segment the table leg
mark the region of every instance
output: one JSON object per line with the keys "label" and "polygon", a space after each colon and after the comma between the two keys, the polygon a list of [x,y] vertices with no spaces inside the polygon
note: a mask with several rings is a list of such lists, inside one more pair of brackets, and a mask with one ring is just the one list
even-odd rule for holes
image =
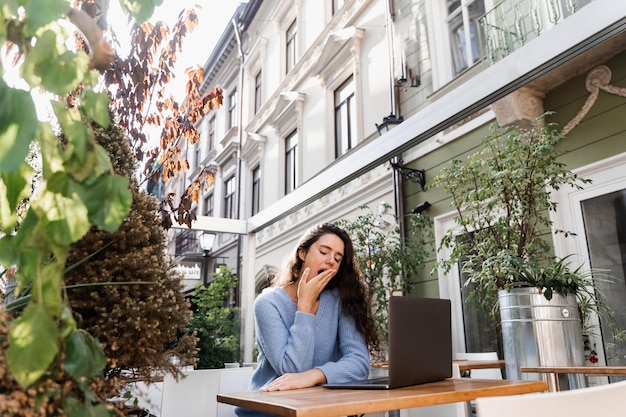
{"label": "table leg", "polygon": [[549,392],[553,392],[560,391],[559,379],[559,375],[556,373],[549,373],[547,374],[548,382],[548,390]]}

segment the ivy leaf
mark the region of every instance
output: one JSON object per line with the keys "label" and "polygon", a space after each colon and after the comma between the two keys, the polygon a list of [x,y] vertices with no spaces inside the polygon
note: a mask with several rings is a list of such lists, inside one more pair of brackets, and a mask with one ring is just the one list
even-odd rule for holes
{"label": "ivy leaf", "polygon": [[57,138],[48,123],[42,124],[42,128],[39,133],[37,140],[41,148],[42,164],[42,175],[46,178],[52,177],[53,173],[65,171],[63,158],[59,144],[58,136]]}
{"label": "ivy leaf", "polygon": [[136,20],[138,24],[143,23],[151,17],[154,11],[155,7],[161,5],[163,2],[163,0],[120,0],[120,4],[125,13],[131,13]]}
{"label": "ivy leaf", "polygon": [[59,350],[58,332],[54,320],[44,306],[39,303],[30,303],[16,322],[15,326],[9,332],[11,343],[6,353],[9,366],[14,377],[19,384],[25,388],[37,381],[46,371],[55,358]]}
{"label": "ivy leaf", "polygon": [[79,195],[86,206],[89,214],[89,220],[103,230],[111,232],[116,231],[128,214],[132,201],[132,194],[129,188],[129,180],[125,177],[117,175],[105,175],[100,177],[94,182],[87,187],[77,183],[74,184],[76,194]]}
{"label": "ivy leaf", "polygon": [[85,79],[89,71],[89,56],[85,53],[81,51],[77,53],[66,51],[57,56],[56,60],[53,65],[47,64],[47,67],[44,63],[36,68],[42,79],[41,85],[48,90],[57,94],[62,95],[78,87]]}
{"label": "ivy leaf", "polygon": [[0,240],[0,264],[7,265],[18,264],[20,257],[20,253],[15,242],[14,236],[6,235],[8,236],[3,236]]}
{"label": "ivy leaf", "polygon": [[52,242],[60,244],[70,244],[80,239],[89,230],[90,226],[87,216],[87,209],[82,201],[76,195],[69,197],[60,192],[53,192],[56,190],[61,190],[67,180],[65,175],[55,174],[51,179],[48,185],[51,189],[44,191],[38,199],[32,203],[31,207],[34,209],[41,220],[42,230],[45,230]]}
{"label": "ivy leaf", "polygon": [[86,91],[83,96],[81,110],[88,118],[94,121],[104,128],[108,127],[110,123],[109,112],[109,96],[105,93],[96,93],[92,91]]}
{"label": "ivy leaf", "polygon": [[10,88],[0,79],[0,171],[5,172],[10,172],[14,171],[23,163],[29,151],[29,146],[36,134],[39,126],[34,103],[28,92],[21,90]]}
{"label": "ivy leaf", "polygon": [[50,0],[45,2],[37,1],[33,1],[19,2],[24,6],[25,15],[29,17],[25,21],[25,32],[29,34],[34,34],[36,30],[60,18],[69,14],[70,8],[70,4],[65,0]]}
{"label": "ivy leaf", "polygon": [[60,30],[48,30],[41,34],[36,43],[26,56],[21,68],[22,77],[31,85],[39,85],[48,91],[62,96],[76,88],[89,75],[89,58],[84,52],[74,53],[66,50],[63,45],[65,41]]}
{"label": "ivy leaf", "polygon": [[74,379],[79,380],[82,378],[90,378],[99,374],[106,364],[106,357],[97,339],[82,330],[74,330],[68,339],[65,354],[64,368]]}
{"label": "ivy leaf", "polygon": [[63,265],[58,262],[50,262],[41,269],[40,275],[37,279],[41,284],[41,295],[32,294],[36,302],[41,302],[49,313],[50,314],[56,317],[61,317],[63,310],[63,301],[61,296],[62,292],[61,290],[63,277]]}
{"label": "ivy leaf", "polygon": [[83,170],[83,174],[80,179],[84,179],[91,171],[91,167],[85,167],[89,150],[89,146],[93,141],[93,132],[86,126],[82,122],[79,111],[75,109],[68,109],[60,103],[56,102],[51,104],[60,125],[67,140],[67,144],[65,153],[69,160],[68,165],[75,165],[77,170]]}
{"label": "ivy leaf", "polygon": [[31,190],[30,181],[33,171],[28,165],[23,164],[16,170],[9,173],[4,173],[0,172],[0,223],[4,230],[9,230],[17,223],[17,207],[19,203],[30,195]]}

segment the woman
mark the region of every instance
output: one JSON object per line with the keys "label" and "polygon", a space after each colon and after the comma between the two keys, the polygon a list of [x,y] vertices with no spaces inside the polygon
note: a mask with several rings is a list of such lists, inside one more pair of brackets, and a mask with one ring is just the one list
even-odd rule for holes
{"label": "woman", "polygon": [[[330,223],[323,223],[312,228],[301,238],[286,266],[273,286],[257,297],[254,305],[258,350],[258,366],[253,375],[250,390],[278,391],[304,388],[327,382],[340,382],[365,379],[369,376],[370,366],[369,349],[376,351],[379,347],[379,339],[371,312],[369,298],[357,264],[351,239],[344,230]],[[262,414],[240,408],[236,410],[237,416],[258,416]]]}

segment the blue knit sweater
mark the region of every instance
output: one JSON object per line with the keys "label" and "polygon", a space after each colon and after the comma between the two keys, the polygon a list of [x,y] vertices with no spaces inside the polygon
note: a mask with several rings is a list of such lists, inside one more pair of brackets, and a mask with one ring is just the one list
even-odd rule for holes
{"label": "blue knit sweater", "polygon": [[[318,309],[315,315],[296,311],[296,306],[285,291],[279,287],[264,291],[254,302],[254,311],[256,326],[256,337],[259,350],[258,366],[253,375],[249,389],[258,390],[282,374],[301,372],[316,368],[323,372],[328,382],[341,382],[366,379],[370,371],[370,359],[364,335],[356,329],[354,321],[341,312],[341,301],[338,291],[326,290],[322,292]],[[263,414],[239,408],[235,410],[238,416],[265,416]]]}

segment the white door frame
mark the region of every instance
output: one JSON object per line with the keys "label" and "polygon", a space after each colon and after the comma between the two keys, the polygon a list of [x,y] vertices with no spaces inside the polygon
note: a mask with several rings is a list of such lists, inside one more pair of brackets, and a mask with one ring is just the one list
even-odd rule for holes
{"label": "white door frame", "polygon": [[[555,255],[559,257],[570,256],[571,266],[575,268],[582,265],[583,269],[590,270],[590,261],[588,255],[587,242],[581,206],[582,201],[620,190],[626,188],[626,152],[614,156],[582,167],[572,171],[580,177],[592,180],[591,184],[586,184],[583,189],[579,190],[572,187],[565,187],[552,193],[552,197],[557,204],[556,212],[553,212],[551,217],[554,223],[554,228],[577,233],[572,237],[566,237],[562,234],[554,235]],[[606,364],[603,348],[597,350],[600,363]],[[603,347],[602,339],[597,336],[593,336],[591,342]],[[593,326],[598,326],[599,322],[597,317],[592,317]]]}

